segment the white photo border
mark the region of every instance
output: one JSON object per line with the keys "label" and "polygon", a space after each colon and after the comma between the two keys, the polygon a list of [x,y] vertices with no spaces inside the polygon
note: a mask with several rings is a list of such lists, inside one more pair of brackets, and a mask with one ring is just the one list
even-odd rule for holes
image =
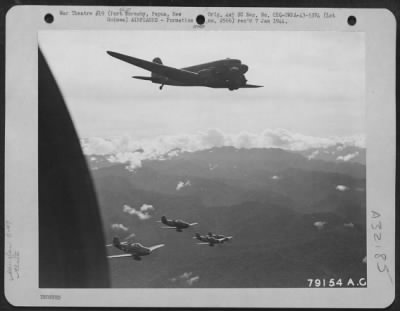
{"label": "white photo border", "polygon": [[[395,95],[395,61],[396,19],[390,11],[385,9],[241,8],[161,7],[139,7],[140,11],[177,12],[194,19],[199,13],[207,16],[207,12],[235,12],[239,11],[258,12],[304,12],[335,13],[335,19],[290,19],[290,23],[261,25],[247,24],[209,24],[203,27],[188,23],[107,23],[104,18],[93,16],[70,16],[59,15],[62,10],[70,11],[74,9],[81,11],[95,12],[100,9],[107,11],[108,7],[36,6],[14,6],[6,15],[6,70],[5,159],[5,295],[10,304],[17,306],[86,306],[119,307],[315,307],[325,308],[360,307],[368,308],[385,307],[393,302],[395,294],[395,192],[396,126]],[[182,289],[44,289],[38,287],[38,133],[38,31],[46,30],[161,30],[175,30],[206,31],[212,30],[313,31],[365,32],[366,40],[366,65],[367,149],[367,272],[368,286],[364,288],[330,288]],[[9,279],[8,270],[16,252],[18,253],[19,269],[19,278]],[[51,300],[41,300],[40,295],[59,295],[61,299]],[[44,15],[52,13],[56,20],[51,24],[44,22]],[[350,15],[356,16],[357,24],[349,27],[347,20]],[[115,10],[119,7],[109,7]]]}

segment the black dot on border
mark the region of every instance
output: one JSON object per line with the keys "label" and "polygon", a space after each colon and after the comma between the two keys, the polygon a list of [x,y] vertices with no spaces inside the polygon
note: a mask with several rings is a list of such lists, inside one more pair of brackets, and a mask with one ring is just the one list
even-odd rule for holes
{"label": "black dot on border", "polygon": [[350,26],[354,26],[356,24],[356,20],[357,21],[355,16],[349,16],[347,21]]}
{"label": "black dot on border", "polygon": [[54,19],[54,16],[51,14],[49,13],[45,15],[44,18],[45,22],[50,24],[53,23]]}
{"label": "black dot on border", "polygon": [[200,16],[199,14],[196,18],[196,21],[198,25],[203,25],[205,22],[205,18],[204,16],[200,14]]}

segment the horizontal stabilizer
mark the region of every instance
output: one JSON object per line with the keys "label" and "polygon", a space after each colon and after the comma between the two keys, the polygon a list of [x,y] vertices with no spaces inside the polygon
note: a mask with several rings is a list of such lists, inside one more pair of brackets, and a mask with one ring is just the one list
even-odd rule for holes
{"label": "horizontal stabilizer", "polygon": [[239,87],[242,88],[257,88],[264,87],[260,85],[256,85],[246,84],[246,85]]}
{"label": "horizontal stabilizer", "polygon": [[133,76],[132,78],[144,80],[150,80],[151,82],[152,78],[151,77],[137,76]]}

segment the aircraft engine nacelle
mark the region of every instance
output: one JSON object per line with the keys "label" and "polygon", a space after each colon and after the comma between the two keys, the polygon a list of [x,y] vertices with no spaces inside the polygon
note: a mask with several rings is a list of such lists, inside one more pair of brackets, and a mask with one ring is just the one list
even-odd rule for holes
{"label": "aircraft engine nacelle", "polygon": [[247,65],[243,64],[241,66],[240,64],[239,71],[243,74],[245,74],[248,70],[249,69]]}
{"label": "aircraft engine nacelle", "polygon": [[[241,72],[242,68],[243,65],[240,65],[240,67],[232,67],[230,70],[230,75],[229,82],[230,86],[229,89],[232,90],[240,88],[240,87],[246,83],[246,80],[243,73]],[[245,65],[244,65],[244,66],[248,67]]]}

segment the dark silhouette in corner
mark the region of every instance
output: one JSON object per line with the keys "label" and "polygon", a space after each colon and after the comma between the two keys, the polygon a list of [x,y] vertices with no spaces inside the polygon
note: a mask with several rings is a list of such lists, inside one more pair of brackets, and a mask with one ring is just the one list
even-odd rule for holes
{"label": "dark silhouette in corner", "polygon": [[101,219],[94,188],[91,178],[80,144],[77,134],[61,93],[43,55],[39,49],[38,69],[39,75],[39,123],[38,127],[39,137],[39,288],[97,288],[110,286],[108,265]]}

